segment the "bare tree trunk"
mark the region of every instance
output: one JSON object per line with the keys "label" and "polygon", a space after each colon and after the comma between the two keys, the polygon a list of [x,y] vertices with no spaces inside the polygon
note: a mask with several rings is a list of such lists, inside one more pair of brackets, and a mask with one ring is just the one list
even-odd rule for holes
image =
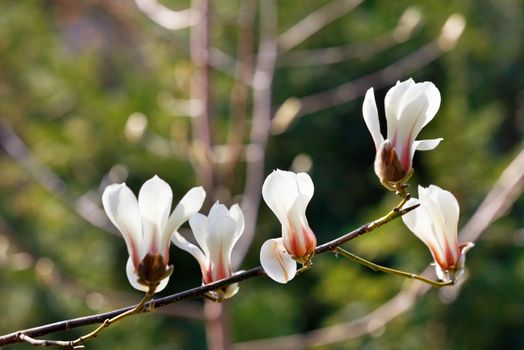
{"label": "bare tree trunk", "polygon": [[227,350],[231,349],[231,337],[230,322],[227,302],[216,303],[206,299],[204,308],[204,312],[206,320],[206,337],[209,350]]}
{"label": "bare tree trunk", "polygon": [[245,232],[237,244],[233,264],[237,268],[245,256],[253,239],[261,196],[261,190],[264,178],[266,148],[270,130],[272,110],[272,102],[271,95],[275,64],[277,56],[277,41],[276,37],[277,23],[277,8],[274,0],[264,0],[259,2],[260,8],[259,16],[260,20],[260,36],[258,52],[258,58],[253,79],[254,94],[253,99],[253,115],[249,147],[247,153],[246,181],[243,199],[241,205],[245,218]]}
{"label": "bare tree trunk", "polygon": [[214,185],[214,172],[211,154],[212,141],[211,134],[212,106],[210,77],[209,30],[211,13],[210,12],[209,0],[193,0],[192,6],[198,14],[200,19],[197,25],[194,26],[191,35],[191,58],[194,68],[194,72],[192,86],[192,98],[198,102],[198,112],[193,121],[193,159],[199,183],[201,183],[208,194],[207,199],[208,204],[212,201]]}

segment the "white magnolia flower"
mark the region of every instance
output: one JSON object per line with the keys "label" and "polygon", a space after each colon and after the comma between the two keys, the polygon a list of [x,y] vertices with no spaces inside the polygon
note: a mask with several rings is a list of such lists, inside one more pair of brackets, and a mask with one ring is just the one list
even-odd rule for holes
{"label": "white magnolia flower", "polygon": [[[172,240],[175,245],[193,255],[197,260],[201,268],[204,284],[231,277],[232,273],[231,257],[233,248],[240,237],[244,230],[244,216],[239,206],[235,204],[228,210],[226,206],[217,202],[212,207],[207,217],[199,213],[192,215],[189,220],[190,225],[197,243],[199,247],[189,242],[177,232],[173,235]],[[238,284],[233,284],[216,291],[209,293],[209,296],[218,301],[234,296],[238,290]]]}
{"label": "white magnolia flower", "polygon": [[109,218],[121,233],[126,243],[129,254],[129,258],[126,268],[127,276],[131,285],[135,288],[142,291],[148,291],[150,286],[158,285],[154,291],[158,292],[166,287],[172,267],[168,267],[169,261],[169,247],[171,237],[188,218],[200,209],[205,197],[205,192],[202,187],[194,187],[182,198],[170,216],[172,200],[172,192],[170,186],[156,175],[144,183],[139,192],[138,200],[125,183],[108,185],[105,189],[102,198],[104,208]]}
{"label": "white magnolia flower", "polygon": [[387,92],[384,103],[387,123],[387,138],[382,137],[377,106],[375,100],[373,87],[368,90],[365,97],[363,107],[363,114],[365,122],[371,134],[376,147],[375,172],[385,186],[392,189],[393,185],[407,181],[412,173],[412,161],[415,150],[431,150],[437,147],[442,138],[429,140],[415,140],[422,128],[434,118],[440,106],[441,99],[439,91],[432,82],[415,83],[411,78],[403,82],[399,82]]}
{"label": "white magnolia flower", "polygon": [[293,259],[303,264],[309,263],[316,247],[317,240],[307,221],[305,213],[308,204],[314,194],[314,184],[307,173],[295,173],[287,171],[275,170],[267,177],[263,185],[262,192],[265,202],[277,217],[282,226],[282,238],[269,240],[262,245],[260,255],[261,263],[268,276],[280,283],[285,283],[293,278],[296,272],[296,263],[291,263]]}
{"label": "white magnolia flower", "polygon": [[457,230],[459,215],[459,206],[457,201],[453,194],[433,184],[426,188],[419,186],[419,199],[410,199],[405,206],[411,206],[420,203],[419,207],[401,217],[406,225],[417,237],[424,242],[429,249],[435,261],[436,272],[439,279],[447,281],[454,280],[462,275],[465,263],[465,254],[474,244],[469,242],[461,244],[458,243]]}

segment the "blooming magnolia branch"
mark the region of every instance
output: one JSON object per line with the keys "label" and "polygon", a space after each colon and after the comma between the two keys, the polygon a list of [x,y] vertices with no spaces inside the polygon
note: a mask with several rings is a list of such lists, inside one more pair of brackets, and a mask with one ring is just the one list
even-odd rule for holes
{"label": "blooming magnolia branch", "polygon": [[[400,292],[371,312],[361,317],[345,322],[313,330],[303,334],[294,334],[267,339],[253,340],[235,344],[232,349],[237,350],[287,349],[294,350],[325,346],[356,338],[365,334],[369,334],[383,327],[396,318],[409,311],[417,302],[420,298],[430,290],[429,285],[413,281],[405,286]],[[514,204],[524,190],[524,149],[522,149],[508,166],[504,170],[480,205],[460,231],[459,238],[465,241],[476,241],[489,225],[502,216],[504,212]],[[435,267],[428,266],[420,275],[425,275]]]}
{"label": "blooming magnolia branch", "polygon": [[[56,345],[61,346],[71,346],[69,341],[62,342],[39,340],[33,338],[53,333],[94,324],[99,324],[137,308],[138,304],[109,312],[62,321],[50,324],[18,331],[7,334],[0,337],[0,346],[16,343],[25,342],[40,346]],[[261,265],[249,270],[240,272],[231,276],[231,277],[197,287],[178,293],[164,297],[154,299],[144,304],[144,307],[137,313],[147,313],[170,304],[186,299],[204,296],[204,295],[253,277],[265,276],[265,273]],[[391,212],[382,218],[368,223],[334,240],[330,241],[318,246],[315,250],[316,255],[333,251],[342,244],[374,230],[383,225],[397,218],[402,216],[416,208],[418,206],[414,206]]]}
{"label": "blooming magnolia branch", "polygon": [[[265,274],[278,283],[287,283],[299,273],[312,267],[312,260],[315,255],[330,251],[376,270],[416,279],[438,287],[454,284],[464,270],[465,254],[473,245],[469,243],[459,245],[457,235],[459,204],[451,193],[433,185],[426,188],[419,186],[420,199],[410,198],[406,183],[413,173],[412,160],[415,150],[430,150],[435,148],[442,139],[415,141],[425,125],[434,118],[440,106],[440,91],[430,82],[416,83],[411,79],[397,84],[387,92],[384,103],[387,125],[387,139],[381,134],[378,111],[372,88],[368,90],[363,107],[363,115],[376,147],[375,171],[383,186],[401,196],[401,202],[383,217],[321,246],[317,246],[317,239],[306,218],[306,209],[314,193],[314,184],[309,174],[278,170],[274,171],[266,178],[262,187],[262,196],[281,224],[282,237],[270,239],[263,244],[260,251],[261,266],[248,271],[235,273],[231,252],[245,230],[244,214],[236,203],[229,209],[217,201],[207,216],[198,213],[207,195],[201,186],[188,191],[171,213],[172,193],[170,186],[156,175],[144,183],[137,197],[124,183],[107,186],[102,197],[103,206],[108,217],[124,238],[129,254],[126,271],[130,283],[133,287],[147,293],[138,305],[111,313],[80,319],[78,326],[93,323],[103,323],[93,331],[72,341],[40,340],[33,337],[41,335],[42,327],[18,332],[0,338],[14,338],[13,342],[24,341],[37,346],[60,346],[73,349],[82,349],[85,341],[95,337],[110,325],[126,317],[190,297],[203,296],[218,302],[233,296],[238,292],[238,281]],[[439,283],[418,275],[380,266],[359,257],[341,248],[341,244],[373,230],[401,216],[408,228],[427,245],[436,263],[436,271]],[[193,255],[201,267],[203,286],[162,299],[152,300],[155,293],[165,288],[173,269],[169,262],[169,250],[171,239],[175,245]],[[179,228],[188,219],[197,245],[189,242],[177,232]],[[77,319],[60,323],[68,330]],[[53,325],[43,327],[48,332]]]}

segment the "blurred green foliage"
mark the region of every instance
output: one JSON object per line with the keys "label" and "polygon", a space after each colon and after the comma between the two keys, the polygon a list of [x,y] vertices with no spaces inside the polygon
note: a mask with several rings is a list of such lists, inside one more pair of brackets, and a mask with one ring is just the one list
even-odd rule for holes
{"label": "blurred green foliage", "polygon": [[[191,165],[184,157],[184,143],[190,136],[191,124],[179,101],[190,98],[191,67],[188,30],[170,32],[155,25],[130,2],[25,0],[0,2],[0,119],[26,144],[29,152],[20,160],[0,152],[0,309],[0,333],[108,310],[133,303],[141,297],[129,286],[123,270],[127,256],[123,240],[89,224],[75,212],[74,201],[84,195],[99,203],[102,189],[110,181],[125,180],[136,193],[144,181],[156,173],[171,184],[176,199],[197,183]],[[444,137],[444,141],[435,151],[416,154],[413,185],[434,183],[453,192],[461,204],[461,224],[470,217],[504,167],[521,148],[524,125],[524,2],[518,0],[445,2],[434,0],[422,2],[401,1],[367,1],[300,44],[296,50],[352,44],[365,45],[378,36],[391,31],[404,11],[415,4],[424,20],[409,39],[377,54],[328,65],[291,67],[276,66],[272,103],[275,109],[288,98],[306,96],[346,83],[391,64],[436,38],[451,13],[462,12],[468,24],[455,49],[410,74],[416,81],[432,80],[442,93],[441,111],[422,133],[421,138]],[[383,331],[324,348],[329,349],[524,349],[524,305],[521,292],[524,288],[523,219],[524,201],[520,197],[508,215],[489,227],[468,257],[469,277],[457,296],[449,297],[434,289],[409,312],[388,324]],[[285,133],[270,137],[266,169],[289,168],[298,153],[310,156],[316,192],[308,210],[309,221],[322,243],[385,213],[397,200],[381,188],[372,169],[374,153],[372,141],[361,118],[361,98],[299,118]],[[404,281],[397,277],[381,275],[327,254],[316,258],[315,268],[283,287],[265,279],[246,281],[229,305],[234,342],[297,333],[354,319],[373,310],[398,292]],[[90,344],[88,349],[202,349],[206,348],[204,322],[195,320],[188,309],[201,306],[198,299],[178,308],[173,317],[157,314],[134,317],[115,326]],[[430,261],[429,251],[398,221],[346,245],[350,249],[375,262],[410,271],[421,271]],[[232,56],[236,56],[239,1],[213,1],[212,44]],[[231,76],[214,70],[212,86],[216,143],[224,143],[230,115]],[[188,254],[173,250],[174,276],[164,295],[201,284],[198,267]],[[303,2],[278,1],[278,30],[280,34],[329,1],[319,0]],[[265,205],[261,205],[257,234],[243,268],[258,265],[258,248],[266,238],[279,235],[279,225]],[[64,182],[52,184],[53,192],[38,183],[39,161]],[[146,134],[136,137],[129,130],[130,116],[147,116]],[[165,0],[163,4],[179,9],[189,3]],[[57,335],[68,338],[85,333],[85,328]],[[375,91],[380,106],[387,89]],[[6,348],[31,348],[26,344]]]}

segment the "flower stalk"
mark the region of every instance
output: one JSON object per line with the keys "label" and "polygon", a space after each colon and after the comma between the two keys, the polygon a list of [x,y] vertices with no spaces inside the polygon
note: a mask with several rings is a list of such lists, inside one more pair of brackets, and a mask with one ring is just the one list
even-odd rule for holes
{"label": "flower stalk", "polygon": [[431,286],[439,288],[446,286],[454,285],[456,280],[442,281],[434,281],[417,274],[406,272],[399,270],[379,265],[356,255],[344,249],[339,246],[334,251],[335,255],[339,255],[352,261],[360,264],[369,268],[373,270],[408,278],[418,280],[431,285]]}

